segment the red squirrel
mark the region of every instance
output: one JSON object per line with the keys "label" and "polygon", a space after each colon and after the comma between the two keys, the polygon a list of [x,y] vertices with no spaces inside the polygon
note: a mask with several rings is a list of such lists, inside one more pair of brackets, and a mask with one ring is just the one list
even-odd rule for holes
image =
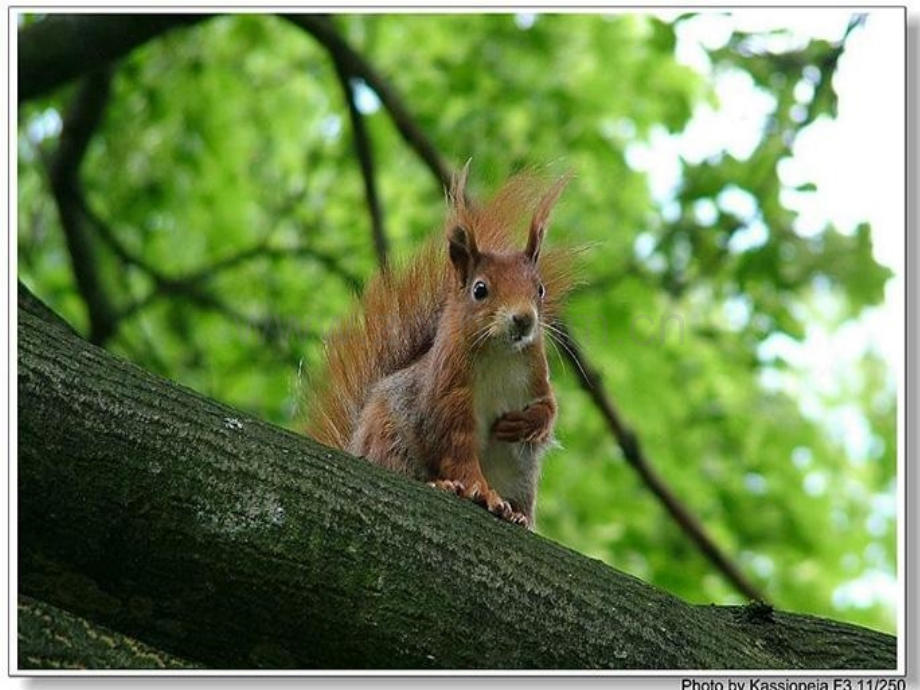
{"label": "red squirrel", "polygon": [[[319,441],[479,503],[500,518],[533,528],[540,457],[552,443],[557,406],[550,380],[543,338],[572,284],[573,250],[542,249],[550,213],[569,178],[564,176],[540,194],[537,179],[524,173],[511,178],[487,204],[478,207],[465,199],[468,164],[451,182],[445,242],[430,242],[403,267],[385,269],[370,281],[358,309],[325,339],[326,376],[311,398],[305,431]],[[515,232],[528,214],[530,218],[526,239]]]}

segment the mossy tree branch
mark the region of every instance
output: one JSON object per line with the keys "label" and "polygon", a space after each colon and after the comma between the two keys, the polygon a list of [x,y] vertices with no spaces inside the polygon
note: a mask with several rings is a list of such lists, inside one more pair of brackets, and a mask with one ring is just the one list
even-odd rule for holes
{"label": "mossy tree branch", "polygon": [[18,399],[19,591],[168,653],[209,667],[394,668],[807,668],[892,669],[896,664],[895,638],[877,632],[807,616],[696,606],[511,524],[500,522],[478,507],[263,422],[148,373],[78,338],[20,285]]}

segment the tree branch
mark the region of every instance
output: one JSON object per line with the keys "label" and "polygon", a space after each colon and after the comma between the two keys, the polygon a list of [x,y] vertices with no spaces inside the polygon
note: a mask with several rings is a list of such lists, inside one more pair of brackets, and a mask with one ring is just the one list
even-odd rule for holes
{"label": "tree branch", "polygon": [[258,242],[252,246],[217,260],[211,264],[174,279],[179,282],[190,283],[200,283],[214,278],[220,273],[250,261],[265,260],[278,260],[296,258],[307,258],[313,260],[341,280],[353,291],[361,290],[362,280],[344,268],[336,257],[313,247],[300,244],[286,247],[270,245],[264,242]]}
{"label": "tree branch", "polygon": [[117,326],[116,311],[101,282],[94,244],[87,227],[79,171],[91,139],[102,120],[109,95],[111,76],[107,71],[100,71],[86,78],[73,98],[64,118],[58,147],[48,166],[50,185],[57,206],[77,288],[87,307],[90,327],[89,338],[92,343],[101,344],[107,341]]}
{"label": "tree branch", "polygon": [[354,143],[361,169],[369,212],[373,240],[378,262],[382,269],[386,269],[388,260],[388,243],[383,224],[383,216],[376,188],[372,146],[363,116],[357,108],[351,74],[338,53],[331,53],[334,65],[343,93],[352,126]]}
{"label": "tree branch", "polygon": [[209,265],[179,276],[167,275],[141,257],[129,251],[114,234],[109,226],[85,204],[85,199],[81,199],[84,212],[106,245],[125,266],[133,266],[145,273],[154,283],[155,287],[144,297],[134,300],[118,312],[117,318],[119,322],[134,316],[162,298],[180,296],[199,307],[222,315],[233,322],[259,332],[271,343],[277,344],[286,336],[296,334],[303,336],[319,337],[294,323],[284,323],[279,317],[250,317],[238,311],[207,289],[203,284],[216,277],[220,273],[252,260],[261,259],[275,260],[300,256],[308,256],[315,259],[342,277],[352,289],[358,290],[360,282],[343,268],[329,255],[304,246],[286,248],[269,246],[261,243],[222,258]]}
{"label": "tree branch", "polygon": [[719,570],[734,587],[751,600],[765,601],[763,594],[719,547],[709,535],[701,522],[680,500],[648,460],[634,431],[625,424],[612,400],[604,389],[599,373],[584,355],[580,345],[576,342],[565,324],[560,324],[557,328],[566,358],[570,361],[582,388],[590,397],[602,416],[621,449],[624,457],[677,523],[705,557]]}
{"label": "tree branch", "polygon": [[301,245],[287,247],[273,246],[262,240],[250,246],[216,260],[210,264],[177,276],[170,276],[162,272],[141,257],[129,251],[102,218],[86,204],[84,211],[103,241],[121,262],[127,266],[133,266],[148,274],[155,282],[164,287],[164,292],[173,292],[187,285],[199,285],[215,278],[221,273],[246,263],[262,259],[275,260],[304,257],[312,259],[343,281],[349,288],[355,291],[359,290],[362,283],[358,277],[344,268],[336,257],[313,247]]}
{"label": "tree branch", "polygon": [[766,610],[695,606],[493,516],[471,503],[260,421],[144,371],[80,339],[25,297],[19,302],[18,367],[19,438],[18,477],[19,591],[168,653],[214,668],[684,668],[774,668],[895,669],[896,638],[849,625]]}
{"label": "tree branch", "polygon": [[321,15],[282,15],[285,19],[309,33],[333,55],[337,63],[345,66],[350,74],[361,78],[377,95],[386,109],[402,137],[434,173],[442,187],[449,187],[452,173],[442,160],[439,152],[409,112],[402,99],[388,81],[384,78],[357,52],[339,35],[329,18]]}
{"label": "tree branch", "polygon": [[146,15],[137,14],[111,15],[90,14],[80,15],[54,14],[27,26],[18,32],[18,103],[22,103],[45,93],[70,80],[98,69],[127,54],[136,47],[173,28],[191,25],[205,19],[210,15],[183,14],[173,15],[166,14]]}

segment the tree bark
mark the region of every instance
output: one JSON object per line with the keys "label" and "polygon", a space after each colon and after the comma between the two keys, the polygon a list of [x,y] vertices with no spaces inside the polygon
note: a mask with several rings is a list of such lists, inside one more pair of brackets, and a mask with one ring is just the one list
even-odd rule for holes
{"label": "tree bark", "polygon": [[19,591],[174,655],[211,667],[388,668],[895,669],[896,638],[855,626],[758,607],[696,606],[514,525],[500,522],[478,507],[263,422],[147,372],[80,339],[20,285],[19,308],[18,449]]}

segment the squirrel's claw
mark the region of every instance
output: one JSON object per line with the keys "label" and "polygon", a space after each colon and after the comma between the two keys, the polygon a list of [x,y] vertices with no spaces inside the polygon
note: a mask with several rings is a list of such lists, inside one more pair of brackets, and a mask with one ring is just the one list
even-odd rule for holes
{"label": "squirrel's claw", "polygon": [[499,494],[493,490],[489,488],[482,490],[478,482],[473,484],[470,490],[466,493],[466,497],[485,508],[490,512],[503,519],[509,520],[514,511],[509,503],[501,498]]}
{"label": "squirrel's claw", "polygon": [[526,515],[515,510],[508,501],[502,499],[496,491],[490,489],[482,490],[478,481],[468,488],[459,480],[442,480],[427,481],[428,486],[453,493],[463,498],[469,499],[485,508],[490,512],[503,520],[526,527],[530,524]]}
{"label": "squirrel's claw", "polygon": [[495,515],[503,520],[511,521],[514,512],[508,502],[500,499],[495,504],[487,506],[488,510]]}
{"label": "squirrel's claw", "polygon": [[465,495],[466,491],[464,484],[462,482],[455,480],[437,480],[426,483],[431,487],[442,490],[462,496]]}
{"label": "squirrel's claw", "polygon": [[493,514],[505,521],[514,522],[514,516],[517,514],[508,501],[504,500],[494,491],[490,491],[478,501]]}
{"label": "squirrel's claw", "polygon": [[515,510],[508,501],[501,500],[494,508],[490,507],[489,510],[498,517],[503,520],[526,528],[529,527],[529,518],[524,514]]}
{"label": "squirrel's claw", "polygon": [[511,516],[509,520],[511,523],[520,525],[524,527],[529,527],[530,522],[528,518],[525,514],[515,511],[513,511]]}

